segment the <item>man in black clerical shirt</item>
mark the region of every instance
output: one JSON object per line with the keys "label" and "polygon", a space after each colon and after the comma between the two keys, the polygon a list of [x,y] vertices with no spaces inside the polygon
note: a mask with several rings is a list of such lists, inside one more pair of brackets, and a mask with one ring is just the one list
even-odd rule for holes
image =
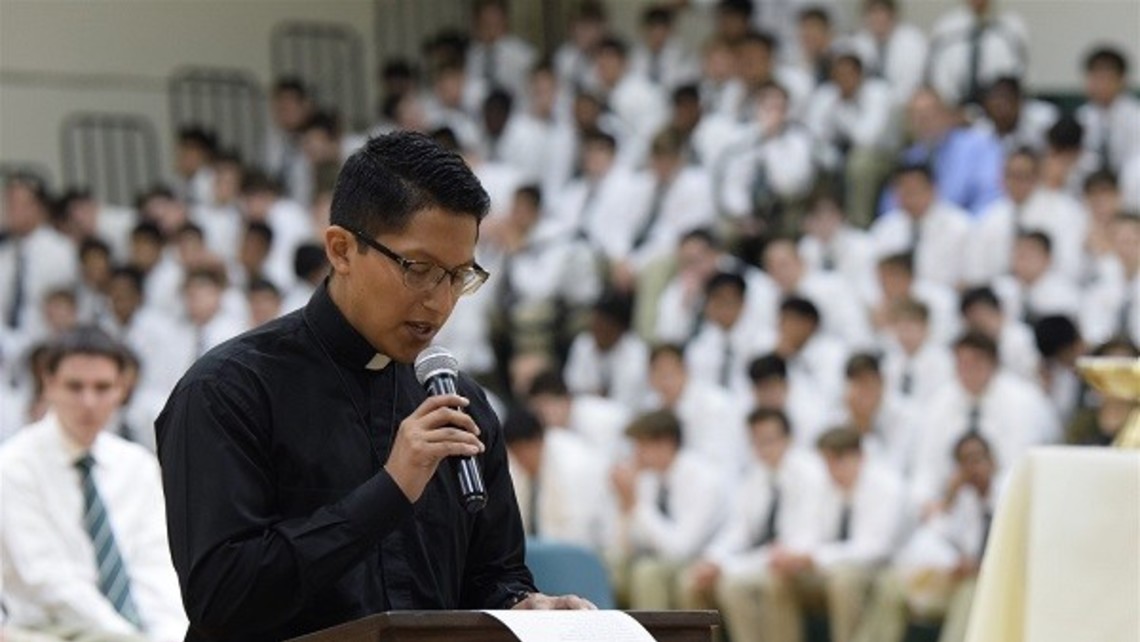
{"label": "man in black clerical shirt", "polygon": [[[478,386],[461,375],[458,395],[427,397],[410,365],[448,318],[459,296],[474,291],[488,276],[473,260],[479,222],[488,209],[488,197],[464,162],[418,134],[398,133],[374,139],[347,161],[337,181],[324,242],[332,273],[304,308],[219,346],[202,357],[178,384],[157,423],[171,549],[191,627],[187,640],[254,640],[287,638],[383,611],[403,609],[592,608],[588,602],[574,596],[550,597],[537,593],[524,560],[524,534],[510,480],[500,426]],[[445,457],[479,455],[489,498],[483,511],[469,515],[460,504],[457,478]]]}

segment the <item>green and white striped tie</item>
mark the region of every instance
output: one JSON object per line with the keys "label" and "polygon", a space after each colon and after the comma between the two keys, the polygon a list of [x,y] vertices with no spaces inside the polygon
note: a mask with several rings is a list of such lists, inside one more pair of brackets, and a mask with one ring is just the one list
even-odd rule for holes
{"label": "green and white striped tie", "polygon": [[92,471],[95,461],[89,453],[74,463],[80,474],[84,498],[84,524],[93,544],[99,575],[98,581],[100,590],[123,617],[137,627],[141,624],[135,604],[131,594],[129,576],[115,539],[105,506],[96,486]]}

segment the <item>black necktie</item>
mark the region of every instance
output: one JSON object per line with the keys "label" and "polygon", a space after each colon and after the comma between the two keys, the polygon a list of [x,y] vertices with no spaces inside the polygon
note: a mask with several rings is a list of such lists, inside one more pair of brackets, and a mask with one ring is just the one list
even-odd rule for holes
{"label": "black necktie", "polygon": [[979,403],[974,403],[969,410],[967,420],[967,435],[980,435],[981,413],[981,409]]}
{"label": "black necktie", "polygon": [[917,256],[922,238],[922,219],[912,219],[911,220],[911,225],[910,252],[916,256]]}
{"label": "black necktie", "polygon": [[732,379],[734,357],[733,353],[732,338],[725,329],[721,367],[719,375],[719,379],[720,385],[726,389],[730,387]]}
{"label": "black necktie", "polygon": [[842,507],[840,515],[838,534],[838,541],[845,542],[850,539],[851,533],[852,508],[850,503],[845,501]]}
{"label": "black necktie", "polygon": [[657,492],[656,501],[656,506],[658,510],[663,516],[667,518],[671,517],[671,513],[669,505],[670,495],[670,490],[666,481],[663,477],[660,481]]}
{"label": "black necktie", "polygon": [[587,189],[586,194],[579,212],[577,237],[585,241],[592,242],[592,238],[590,226],[594,217],[594,213],[591,209],[594,201],[600,188],[600,180],[587,179]]}
{"label": "black necktie", "polygon": [[887,75],[887,59],[889,50],[890,36],[886,37],[888,38],[876,42],[877,52],[877,59],[875,68],[871,71],[873,76],[881,79],[885,79]]}
{"label": "black necktie", "polygon": [[983,554],[986,548],[993,519],[993,512],[987,507],[983,507],[982,528],[982,532],[981,547],[979,553],[979,558]]}
{"label": "black necktie", "polygon": [[495,43],[491,42],[484,45],[483,75],[489,87],[495,87],[495,68],[496,64]]}
{"label": "black necktie", "polygon": [[905,366],[900,381],[900,391],[903,395],[908,397],[913,393],[914,383],[913,369],[909,362]]}
{"label": "black necktie", "polygon": [[649,210],[640,228],[634,237],[631,247],[635,250],[639,248],[647,242],[652,232],[662,213],[664,200],[669,188],[669,184],[662,181],[658,181],[654,191]]}
{"label": "black necktie", "polygon": [[115,537],[106,507],[94,479],[93,470],[96,462],[90,454],[86,454],[73,465],[79,470],[84,502],[83,522],[95,552],[95,561],[99,589],[122,617],[136,626],[141,623],[132,594],[130,577]]}
{"label": "black necktie", "polygon": [[836,270],[837,264],[834,251],[830,246],[826,246],[823,251],[822,264],[821,266],[823,271],[832,272]]}
{"label": "black necktie", "polygon": [[760,533],[755,542],[755,547],[758,547],[770,544],[777,540],[778,532],[778,528],[777,521],[780,508],[781,498],[781,490],[779,485],[774,480],[771,485],[770,502],[768,510]]}
{"label": "black necktie", "polygon": [[26,295],[25,285],[26,277],[26,259],[22,241],[14,239],[15,267],[13,274],[12,292],[6,316],[6,322],[9,328],[16,329],[20,326],[20,317]]}
{"label": "black necktie", "polygon": [[662,81],[662,54],[660,50],[650,53],[649,70],[649,78],[652,83],[656,85],[660,85]]}
{"label": "black necktie", "polygon": [[987,26],[986,21],[978,17],[975,24],[970,33],[969,44],[969,62],[967,84],[967,91],[963,102],[978,102],[981,89],[981,82],[980,77],[983,39]]}

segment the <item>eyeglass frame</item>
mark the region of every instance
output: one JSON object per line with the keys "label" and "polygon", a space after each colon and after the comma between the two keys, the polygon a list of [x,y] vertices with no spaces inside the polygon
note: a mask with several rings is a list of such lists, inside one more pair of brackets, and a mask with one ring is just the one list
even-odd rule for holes
{"label": "eyeglass frame", "polygon": [[[437,287],[446,277],[453,285],[457,276],[461,271],[470,270],[477,278],[457,292],[452,285],[450,290],[458,296],[470,295],[477,291],[490,277],[490,273],[473,260],[471,265],[450,269],[444,267],[432,261],[421,261],[409,259],[401,255],[359,230],[348,230],[365,244],[396,263],[401,268],[405,287],[414,291],[428,292]],[[424,288],[417,288],[409,284],[408,280],[412,267],[417,265],[425,265],[441,270],[442,274],[435,282]]]}

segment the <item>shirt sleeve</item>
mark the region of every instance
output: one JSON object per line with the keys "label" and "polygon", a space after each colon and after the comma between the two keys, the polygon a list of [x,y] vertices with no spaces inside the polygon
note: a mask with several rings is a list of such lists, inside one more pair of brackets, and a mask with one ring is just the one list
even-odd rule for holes
{"label": "shirt sleeve", "polygon": [[501,427],[483,391],[464,377],[461,381],[461,392],[473,401],[470,412],[485,437],[486,450],[482,469],[488,502],[478,516],[470,539],[460,598],[461,607],[473,609],[502,609],[511,607],[521,593],[536,592],[533,578],[525,563],[525,535],[508,467],[506,450]]}
{"label": "shirt sleeve", "polygon": [[269,457],[272,428],[268,404],[248,375],[240,372],[226,380],[210,374],[187,379],[178,387],[157,423],[172,558],[180,580],[185,607],[192,626],[210,635],[238,636],[279,626],[297,614],[305,603],[357,564],[380,540],[411,514],[411,504],[386,471],[382,470],[339,500],[305,517],[285,519],[274,505],[277,488]]}

